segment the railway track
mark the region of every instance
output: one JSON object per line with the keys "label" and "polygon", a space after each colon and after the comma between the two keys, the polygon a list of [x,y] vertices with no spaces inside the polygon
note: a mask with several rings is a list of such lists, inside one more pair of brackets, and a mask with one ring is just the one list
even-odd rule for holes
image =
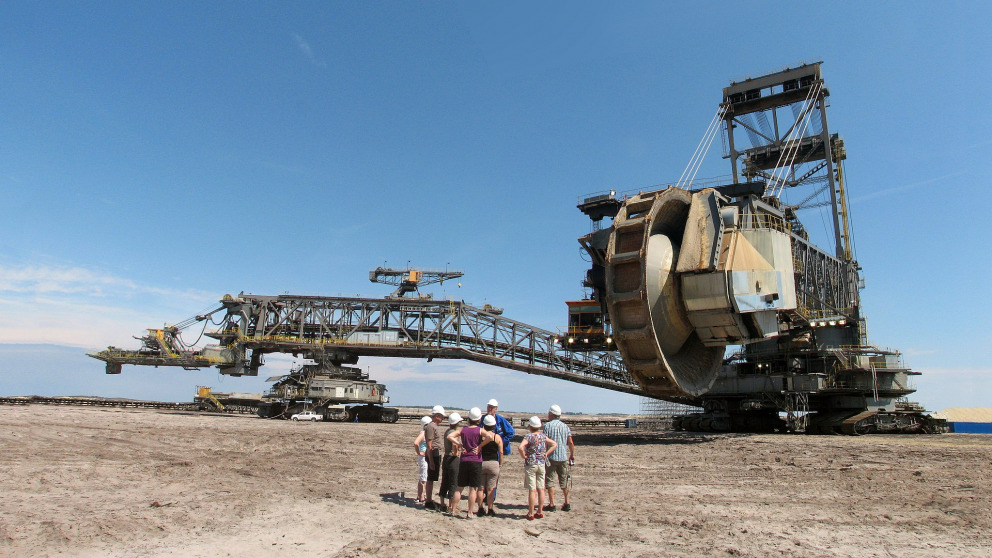
{"label": "railway track", "polygon": [[34,404],[57,405],[88,406],[134,408],[151,408],[181,410],[198,410],[197,404],[192,402],[168,402],[148,401],[118,398],[106,398],[91,396],[42,396],[32,395],[30,396],[0,396],[0,405],[25,405]]}

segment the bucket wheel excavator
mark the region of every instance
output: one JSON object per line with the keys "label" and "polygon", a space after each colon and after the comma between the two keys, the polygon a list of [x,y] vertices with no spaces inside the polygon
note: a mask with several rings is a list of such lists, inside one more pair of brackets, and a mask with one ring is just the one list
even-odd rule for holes
{"label": "bucket wheel excavator", "polygon": [[[851,249],[842,166],[847,155],[842,138],[827,131],[826,90],[819,62],[732,84],[723,90],[723,101],[679,183],[668,187],[619,195],[615,192],[583,199],[578,207],[593,220],[593,232],[578,239],[593,261],[584,284],[591,289],[628,371],[650,397],[699,406],[704,411],[675,419],[677,428],[707,431],[796,431],[858,434],[874,432],[940,431],[941,425],[904,398],[915,390],[908,380],[917,373],[903,367],[899,353],[869,345],[860,305],[860,269]],[[693,180],[707,148],[722,128],[733,180],[701,187]],[[832,218],[832,249],[824,250],[813,244],[797,213],[813,206],[829,207]],[[751,145],[743,148],[737,134],[742,129]],[[603,218],[612,218],[612,225],[603,228]]]}

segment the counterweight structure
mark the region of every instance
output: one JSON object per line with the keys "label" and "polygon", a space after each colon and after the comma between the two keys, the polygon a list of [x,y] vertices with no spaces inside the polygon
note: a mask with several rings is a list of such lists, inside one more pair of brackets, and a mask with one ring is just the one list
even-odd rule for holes
{"label": "counterweight structure", "polygon": [[[703,151],[698,150],[678,185],[619,197],[614,193],[584,199],[578,207],[596,222],[612,216],[612,223],[578,239],[593,260],[585,283],[595,293],[627,370],[649,396],[704,407],[705,413],[689,415],[676,423],[687,429],[765,431],[781,429],[815,432],[931,431],[940,426],[903,398],[914,391],[908,379],[917,373],[903,367],[899,353],[868,345],[860,309],[858,265],[851,253],[841,162],[847,157],[842,140],[827,129],[825,86],[817,63],[735,83],[724,89],[723,100],[701,146],[707,146],[721,127],[727,141],[725,153],[733,169],[731,183],[693,189],[692,179]],[[834,248],[826,251],[814,245],[796,214],[829,190]],[[785,203],[783,193],[802,190],[803,200],[795,204]],[[737,130],[745,130],[751,146],[743,148]],[[728,345],[741,347],[728,357]]]}

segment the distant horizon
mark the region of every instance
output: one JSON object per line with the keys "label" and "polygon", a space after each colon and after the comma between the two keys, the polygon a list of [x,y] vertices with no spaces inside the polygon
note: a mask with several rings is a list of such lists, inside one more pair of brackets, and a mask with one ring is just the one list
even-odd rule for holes
{"label": "distant horizon", "polygon": [[[115,398],[178,403],[192,401],[196,386],[205,385],[216,391],[256,393],[264,392],[271,384],[264,379],[287,372],[293,359],[273,359],[266,366],[268,371],[253,377],[222,376],[214,368],[188,371],[171,367],[141,367],[126,365],[121,375],[105,375],[104,363],[86,355],[88,349],[51,343],[0,343],[0,361],[5,367],[0,376],[0,396],[85,397]],[[560,404],[564,414],[651,416],[642,409],[646,398],[587,385],[464,361],[450,361],[441,376],[457,383],[481,382],[473,391],[484,394],[476,405],[482,409],[490,397],[509,403],[518,398],[503,387],[487,383],[492,376],[506,377],[503,382],[527,385],[529,381],[546,387],[527,397],[541,399],[547,403],[533,402],[527,405],[540,411],[512,411],[501,405],[501,412],[544,415],[552,403]],[[459,411],[470,409],[472,405],[448,406],[439,400],[425,403],[392,402],[396,398],[409,401],[425,382],[404,378],[405,359],[363,358],[358,365],[364,369],[377,369],[370,376],[384,384],[391,399],[389,407],[430,408],[437,404]],[[921,403],[929,413],[952,408],[986,408],[979,404],[969,404],[965,398],[942,401],[939,406],[927,404],[919,387],[908,399]],[[18,373],[31,368],[32,359],[42,358],[42,366],[35,362],[33,374]],[[947,374],[933,374],[933,382],[947,381]],[[433,392],[434,381],[426,381],[427,390]],[[916,377],[918,384],[928,377],[925,373]],[[549,393],[561,393],[560,397],[542,394],[550,388]],[[399,374],[389,371],[389,365],[399,369]],[[395,382],[384,378],[391,376],[398,378]],[[445,365],[443,360],[430,366]],[[75,372],[65,372],[69,368],[76,368]],[[155,397],[156,392],[167,397]]]}
{"label": "distant horizon", "polygon": [[[296,359],[279,354],[271,355],[259,375],[238,377],[222,375],[215,369],[184,370],[178,367],[148,367],[125,365],[120,375],[106,375],[104,363],[86,355],[87,349],[50,343],[32,343],[22,344],[0,343],[0,360],[6,372],[0,374],[0,395],[15,396],[35,395],[56,397],[72,395],[168,402],[191,402],[197,386],[210,386],[214,391],[260,393],[272,387],[266,378],[287,373]],[[453,404],[461,395],[438,396],[438,387],[453,386],[478,395],[463,398],[476,399],[478,403],[452,406],[460,410],[478,406],[482,409],[490,398],[502,401],[504,407],[546,409],[553,403],[558,404],[568,413],[572,409],[582,409],[584,414],[607,414],[630,415],[640,414],[642,397],[554,378],[535,375],[462,360],[437,360],[426,367],[434,373],[425,375],[409,371],[423,359],[382,358],[362,357],[357,366],[369,372],[370,378],[384,384],[391,402],[386,405],[400,407],[431,407],[445,400]],[[417,404],[408,404],[416,398]]]}
{"label": "distant horizon", "polygon": [[[154,403],[184,404],[193,402],[192,398],[188,401],[166,401],[150,399],[140,399],[121,397],[107,397],[83,394],[61,395],[50,395],[34,393],[33,394],[15,395],[0,393],[0,397],[23,397],[62,398],[97,399],[109,401],[120,400]],[[575,412],[563,412],[562,417],[589,416],[654,416],[648,413],[643,413],[601,412],[597,413]],[[546,416],[547,412],[531,411],[517,411],[513,410],[505,411],[501,409],[499,413],[501,414]],[[400,409],[432,409],[433,405],[395,405],[388,403],[382,406]],[[446,411],[466,412],[470,409],[455,407],[445,407]],[[245,414],[250,415],[250,413],[234,413],[238,414]],[[349,406],[358,404],[345,404]],[[0,407],[4,406],[0,402]]]}
{"label": "distant horizon", "polygon": [[[724,3],[667,3],[638,0],[620,3],[464,3],[412,2],[239,3],[7,2],[0,6],[0,59],[3,63],[0,189],[6,212],[0,223],[0,392],[93,393],[103,396],[186,398],[201,384],[225,391],[263,391],[261,379],[225,377],[214,370],[126,368],[114,377],[81,349],[138,348],[134,335],[214,309],[224,293],[389,293],[393,287],[369,282],[368,271],[378,266],[459,269],[465,276],[427,289],[438,300],[451,298],[503,308],[507,317],[554,332],[568,326],[566,301],[585,298],[590,259],[577,241],[596,227],[575,205],[585,193],[648,189],[692,175],[702,180],[731,175],[729,135],[704,143],[730,81],[821,60],[831,132],[843,140],[846,231],[862,282],[858,308],[869,344],[901,351],[917,391],[908,397],[930,410],[988,404],[992,393],[988,285],[986,184],[992,152],[987,94],[992,68],[992,2],[751,3],[729,15]],[[359,365],[387,387],[393,401],[479,403],[495,398],[508,408],[545,408],[552,403],[589,412],[639,412],[640,397],[461,360],[361,358]],[[779,202],[796,207],[809,241],[830,254],[837,250],[829,187],[779,191]],[[756,116],[738,146],[757,146],[769,123]],[[290,370],[292,356],[268,354],[263,378]]]}

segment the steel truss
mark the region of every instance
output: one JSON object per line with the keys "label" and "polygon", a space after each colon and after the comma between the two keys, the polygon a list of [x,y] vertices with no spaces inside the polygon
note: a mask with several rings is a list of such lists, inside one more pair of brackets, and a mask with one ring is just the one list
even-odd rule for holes
{"label": "steel truss", "polygon": [[[820,61],[755,78],[735,82],[724,89],[724,131],[727,142],[726,158],[730,159],[733,181],[737,183],[741,174],[750,181],[761,176],[766,182],[765,196],[778,197],[784,189],[823,183],[829,191],[833,217],[835,252],[838,259],[852,260],[846,213],[846,202],[839,174],[839,165],[846,157],[843,141],[838,135],[829,133],[826,112],[828,91],[822,78]],[[735,140],[736,128],[744,129],[752,146],[746,149]],[[794,208],[803,208],[822,191],[818,189]]]}
{"label": "steel truss", "polygon": [[831,256],[797,235],[792,234],[792,243],[797,301],[800,313],[807,319],[832,316],[838,317],[842,316],[854,320],[858,319],[857,310],[859,303],[858,287],[856,283],[857,271],[855,262],[846,262]]}
{"label": "steel truss", "polygon": [[[236,297],[226,296],[221,302],[226,313],[218,330],[205,334],[220,341],[221,349],[228,354],[224,363],[216,364],[222,373],[233,375],[257,375],[264,354],[273,352],[290,353],[339,364],[355,362],[362,356],[469,360],[537,375],[547,376],[622,392],[644,395],[614,352],[571,352],[558,348],[557,334],[477,308],[463,302],[420,299],[327,297],[282,295],[266,296],[242,294]],[[151,354],[114,349],[91,355],[108,362],[108,371],[114,363],[188,366],[199,353]]]}
{"label": "steel truss", "polygon": [[794,432],[805,432],[809,422],[810,407],[809,402],[809,393],[805,392],[786,391],[779,393],[764,393],[763,396],[774,404],[776,409],[785,414],[785,419],[788,430]]}

